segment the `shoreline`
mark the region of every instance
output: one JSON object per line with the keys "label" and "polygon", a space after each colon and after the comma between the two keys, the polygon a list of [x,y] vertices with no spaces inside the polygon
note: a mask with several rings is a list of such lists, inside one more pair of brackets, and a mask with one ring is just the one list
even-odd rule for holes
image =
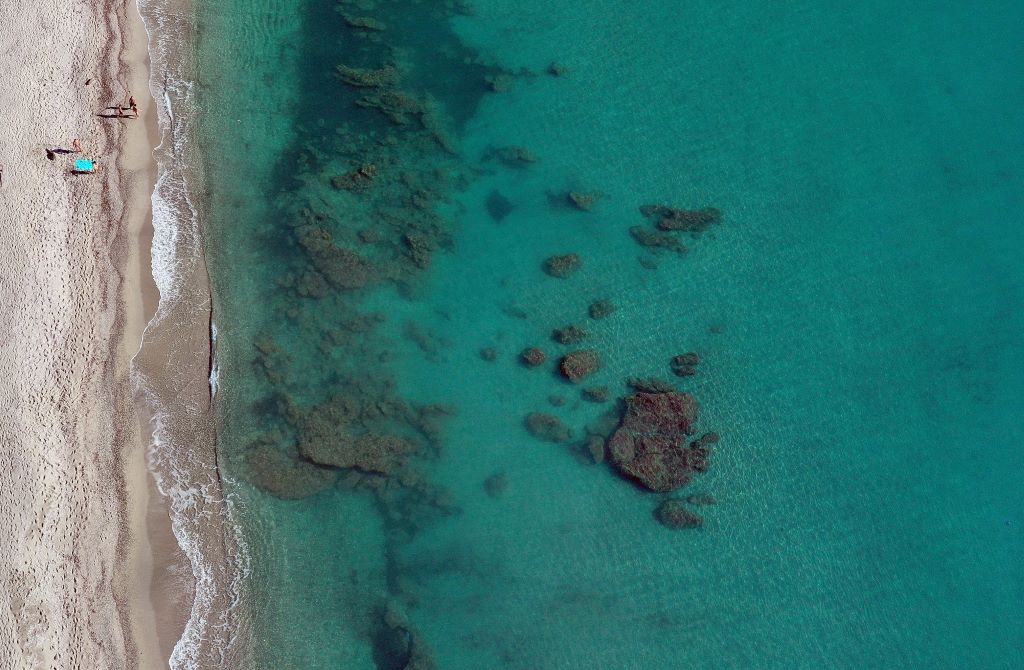
{"label": "shoreline", "polygon": [[247,550],[233,518],[233,503],[226,496],[217,459],[216,436],[211,379],[213,360],[212,297],[205,255],[205,234],[200,215],[205,184],[194,93],[198,78],[195,60],[196,17],[191,0],[144,0],[140,17],[147,33],[148,58],[152,73],[147,86],[154,98],[152,122],[156,183],[151,191],[151,275],[158,297],[154,312],[146,322],[142,345],[132,362],[139,405],[151,429],[147,461],[154,493],[170,512],[169,524],[158,524],[149,538],[154,547],[171,547],[176,555],[157,568],[151,588],[152,601],[168,603],[154,611],[159,645],[173,670],[243,666],[249,642],[248,618],[244,607],[248,561]]}
{"label": "shoreline", "polygon": [[[174,575],[183,562],[182,550],[174,539],[167,501],[158,489],[149,468],[147,452],[152,441],[151,417],[133,378],[130,384],[139,428],[136,447],[125,461],[124,470],[129,527],[133,528],[124,551],[126,590],[130,615],[125,623],[139,647],[141,667],[167,667],[174,645],[181,636],[189,611],[167,587],[168,574]],[[125,275],[136,279],[128,284],[135,289],[126,299],[125,347],[122,353],[129,365],[128,376],[133,376],[134,358],[141,349],[145,328],[156,312],[160,297],[152,273],[151,261],[153,230],[151,198],[156,185],[157,171],[154,149],[160,143],[155,101],[150,92],[151,75],[148,33],[136,0],[116,9],[123,39],[118,61],[121,73],[143,109],[138,123],[129,124],[124,132],[118,164],[128,205],[125,219],[133,236]]]}

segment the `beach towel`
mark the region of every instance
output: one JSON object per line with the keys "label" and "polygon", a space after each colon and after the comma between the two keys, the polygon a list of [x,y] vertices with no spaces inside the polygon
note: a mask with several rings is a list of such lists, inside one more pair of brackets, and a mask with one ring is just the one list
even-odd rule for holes
{"label": "beach towel", "polygon": [[75,171],[87,172],[91,172],[94,168],[94,161],[87,159],[76,159],[74,163],[74,167]]}

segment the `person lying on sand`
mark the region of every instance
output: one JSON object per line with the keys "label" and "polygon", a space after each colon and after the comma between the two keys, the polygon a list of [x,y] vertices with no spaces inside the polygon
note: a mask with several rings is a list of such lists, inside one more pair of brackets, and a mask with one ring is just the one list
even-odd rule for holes
{"label": "person lying on sand", "polygon": [[3,178],[3,176],[4,164],[0,163],[0,186],[2,186]]}
{"label": "person lying on sand", "polygon": [[79,138],[74,138],[72,144],[72,148],[75,153],[82,153],[83,149]]}

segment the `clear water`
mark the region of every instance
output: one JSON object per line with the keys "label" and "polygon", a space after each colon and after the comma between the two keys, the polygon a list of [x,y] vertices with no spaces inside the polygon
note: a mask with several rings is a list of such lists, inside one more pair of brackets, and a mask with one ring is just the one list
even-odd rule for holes
{"label": "clear water", "polygon": [[[367,2],[357,11],[391,23],[379,39],[399,41],[407,87],[433,93],[458,150],[392,147],[413,170],[445,169],[466,177],[437,204],[454,243],[433,256],[429,269],[356,291],[299,299],[280,279],[308,264],[288,223],[302,206],[328,215],[336,241],[361,251],[353,231],[378,223],[357,196],[332,188],[328,179],[348,169],[338,126],[385,138],[389,124],[373,125],[332,71],[360,47],[332,3],[313,0],[229,0],[199,5],[199,57],[209,194],[210,256],[218,328],[220,443],[234,491],[245,503],[259,667],[382,668],[372,641],[383,602],[397,603],[440,668],[1011,668],[1024,666],[1020,397],[1024,391],[1022,179],[1024,134],[1020,3],[770,3],[483,0],[448,19],[440,2]],[[278,392],[309,408],[358,375],[384,375],[409,402],[450,403],[459,413],[444,422],[441,455],[418,463],[433,483],[448,490],[460,513],[433,519],[411,538],[385,523],[371,493],[335,487],[299,500],[282,500],[252,485],[245,455],[278,421],[265,400]],[[714,494],[699,530],[668,531],[651,517],[659,497],[524,431],[522,418],[532,410],[555,413],[577,432],[602,411],[547,367],[527,371],[515,357],[532,344],[554,356],[566,349],[548,340],[552,327],[584,323],[605,364],[594,380],[622,396],[627,376],[670,376],[667,361],[680,351],[700,352],[699,373],[675,383],[701,400],[701,428],[722,434],[710,471],[683,491]],[[653,254],[634,243],[627,229],[644,224],[640,204],[722,208],[726,221],[689,244],[688,255]],[[351,340],[328,333],[355,309],[387,315],[373,335]],[[275,382],[259,369],[255,340],[270,333],[287,357]],[[494,146],[527,146],[540,160],[523,170],[482,159]],[[583,269],[565,281],[540,271],[544,257],[572,251],[583,257]],[[552,204],[549,195],[574,189],[604,193],[591,213]],[[506,92],[486,92],[484,64],[517,73]],[[587,304],[601,297],[615,301],[619,311],[601,322],[586,319]],[[502,497],[487,496],[482,481],[500,471],[509,483]],[[499,222],[487,210],[495,190],[514,206]],[[544,72],[551,61],[566,65],[562,77]],[[479,357],[486,346],[499,353],[494,363]]]}

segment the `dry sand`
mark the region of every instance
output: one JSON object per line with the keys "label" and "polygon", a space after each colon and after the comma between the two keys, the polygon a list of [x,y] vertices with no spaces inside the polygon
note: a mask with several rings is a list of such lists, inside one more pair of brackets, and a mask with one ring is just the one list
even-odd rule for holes
{"label": "dry sand", "polygon": [[[0,163],[4,164],[0,189],[0,668],[164,668],[184,615],[151,608],[151,573],[182,561],[167,528],[167,515],[147,478],[145,447],[150,438],[138,416],[130,377],[131,361],[156,302],[148,267],[149,196],[153,186],[152,135],[154,120],[147,91],[145,35],[133,4],[103,0],[36,0],[30,3],[0,2]],[[96,158],[103,169],[98,174],[74,176],[68,172],[74,155],[46,156],[47,147],[68,146],[81,137],[85,157]],[[139,121],[96,116],[126,97],[130,86],[145,112]],[[162,550],[154,559],[149,539]]]}

